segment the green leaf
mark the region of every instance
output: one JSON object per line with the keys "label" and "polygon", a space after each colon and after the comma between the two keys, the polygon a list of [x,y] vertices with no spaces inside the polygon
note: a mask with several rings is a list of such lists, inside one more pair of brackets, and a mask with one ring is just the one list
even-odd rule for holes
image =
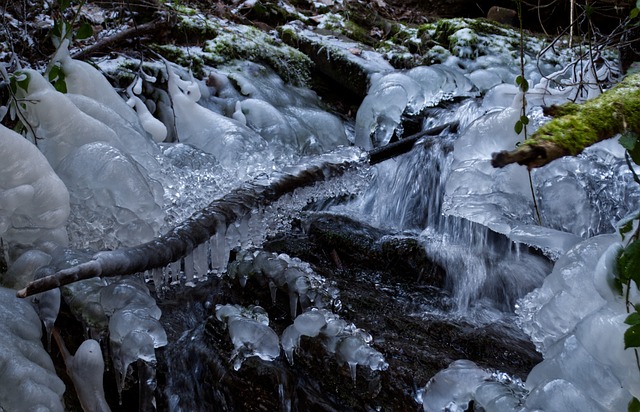
{"label": "green leaf", "polygon": [[522,125],[528,125],[529,123],[529,118],[527,116],[523,115],[520,117],[520,121],[524,124]]}
{"label": "green leaf", "polygon": [[635,240],[624,249],[618,258],[618,268],[619,276],[623,283],[632,280],[638,285],[640,285],[640,240]]}
{"label": "green leaf", "polygon": [[520,86],[522,84],[523,78],[521,75],[518,75],[515,80],[516,84],[516,85]]}
{"label": "green leaf", "polygon": [[632,151],[635,147],[637,143],[638,139],[638,135],[634,133],[623,133],[619,139],[619,143],[626,149],[630,151]]}
{"label": "green leaf", "polygon": [[28,90],[29,82],[29,77],[26,73],[19,71],[18,71],[14,74],[17,87],[18,87],[26,91]]}
{"label": "green leaf", "polygon": [[635,397],[629,402],[628,407],[628,412],[640,412],[640,401],[636,398]]}
{"label": "green leaf", "polygon": [[514,129],[517,134],[520,134],[522,132],[523,128],[523,124],[520,120],[515,123]]}
{"label": "green leaf", "polygon": [[59,78],[61,73],[62,73],[61,68],[58,64],[57,64],[53,66],[49,72],[48,77],[49,81],[52,82],[58,79]]}
{"label": "green leaf", "polygon": [[636,325],[640,324],[640,313],[636,312],[634,312],[627,316],[627,317],[624,322],[629,325]]}
{"label": "green leaf", "polygon": [[[624,241],[627,234],[632,231],[634,222],[637,220],[640,220],[640,209],[635,209],[637,210],[631,212],[627,215],[618,221],[617,225],[619,233],[622,237]],[[632,168],[632,166],[628,160],[628,154],[625,153],[626,160],[628,161],[628,166]],[[640,184],[640,178],[638,182]]]}
{"label": "green leaf", "polygon": [[528,91],[529,87],[528,81],[525,79],[523,79],[521,86],[521,90],[526,93]]}
{"label": "green leaf", "polygon": [[87,22],[84,22],[77,30],[75,35],[76,39],[81,40],[88,38],[92,36],[93,36],[93,29],[91,25]]}
{"label": "green leaf", "polygon": [[624,334],[624,339],[625,349],[633,347],[640,347],[640,325],[634,325],[627,329]]}
{"label": "green leaf", "polygon": [[56,90],[62,93],[67,93],[67,89],[66,82],[64,79],[65,78],[60,78],[56,81],[55,81],[53,85]]}
{"label": "green leaf", "polygon": [[636,7],[630,11],[630,17],[631,19],[635,19],[639,14],[640,12],[640,8]]}
{"label": "green leaf", "polygon": [[64,10],[70,6],[70,0],[58,0],[58,3],[61,10]]}

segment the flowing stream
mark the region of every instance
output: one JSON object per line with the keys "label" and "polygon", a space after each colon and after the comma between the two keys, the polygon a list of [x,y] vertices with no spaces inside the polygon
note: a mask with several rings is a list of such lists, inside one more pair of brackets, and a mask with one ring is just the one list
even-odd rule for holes
{"label": "flowing stream", "polygon": [[[522,94],[512,83],[520,68],[491,59],[459,60],[410,70],[375,73],[354,122],[327,111],[313,91],[288,85],[266,67],[247,61],[213,69],[207,82],[194,80],[186,70],[166,62],[145,67],[146,98],[159,118],[169,97],[175,113],[174,132],[180,140],[154,144],[148,137],[162,127],[148,119],[127,128],[117,106],[101,101],[98,114],[85,96],[87,86],[99,88],[86,67],[60,52],[58,57],[68,76],[70,97],[59,94],[36,72],[25,70],[30,82],[22,98],[37,103],[27,110],[45,156],[70,191],[69,244],[54,244],[62,228],[47,228],[46,238],[32,240],[45,251],[29,251],[11,264],[7,276],[18,284],[24,272],[65,270],[81,264],[122,269],[157,260],[165,263],[129,280],[96,278],[62,288],[68,309],[83,322],[85,337],[98,340],[111,358],[107,393],[126,407],[178,411],[215,410],[404,410],[422,403],[425,410],[465,410],[473,399],[482,411],[533,410],[540,405],[553,405],[568,387],[575,391],[573,411],[591,403],[589,391],[598,385],[564,377],[558,389],[549,388],[550,381],[585,367],[592,358],[615,371],[615,364],[590,349],[586,336],[597,336],[596,326],[588,330],[577,313],[571,321],[561,318],[590,299],[586,293],[577,299],[559,285],[570,284],[566,273],[579,265],[588,274],[610,261],[597,261],[615,241],[616,223],[636,208],[640,194],[615,140],[601,142],[575,158],[563,158],[530,174],[517,164],[496,170],[489,165],[492,152],[513,148],[522,138],[513,129],[521,114]],[[571,81],[560,63],[529,64],[525,67],[532,84],[525,110],[530,120],[529,133],[547,120],[540,107],[580,96],[568,86],[554,87],[544,76]],[[370,167],[364,149],[385,145],[402,135],[409,122],[424,130],[453,121],[457,126],[419,140],[410,152]],[[554,357],[563,347],[586,347],[573,368]],[[618,385],[615,393],[592,409],[618,408],[631,396]],[[146,257],[135,245],[169,244],[161,256]],[[525,384],[525,375],[539,360],[527,335],[542,355],[558,365],[537,367]],[[597,380],[603,394],[619,382],[603,371]],[[17,227],[5,231],[19,246],[31,235]],[[289,181],[307,176],[319,181],[288,192]],[[604,77],[607,67],[586,67],[583,77]],[[584,318],[605,306],[602,299],[584,306]],[[128,93],[133,106],[142,87],[133,84]],[[193,214],[202,227],[181,223]],[[22,245],[10,250],[11,257],[20,255]],[[48,300],[40,294],[41,316]],[[59,123],[60,115],[71,119],[63,128]],[[72,135],[61,147],[52,143]],[[94,252],[125,247],[121,252]],[[102,62],[105,71],[116,62]]]}

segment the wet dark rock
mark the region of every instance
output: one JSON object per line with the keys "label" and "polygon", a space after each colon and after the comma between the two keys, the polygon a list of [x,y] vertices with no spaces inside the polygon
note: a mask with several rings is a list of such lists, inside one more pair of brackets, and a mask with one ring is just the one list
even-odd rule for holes
{"label": "wet dark rock", "polygon": [[293,411],[319,411],[416,410],[415,390],[423,386],[437,372],[454,360],[464,358],[523,377],[540,359],[533,347],[512,325],[500,324],[480,327],[461,321],[426,315],[428,309],[447,310],[447,295],[439,286],[444,273],[429,262],[414,238],[391,236],[383,231],[345,217],[326,214],[309,214],[296,228],[268,242],[266,249],[274,252],[287,253],[312,263],[314,270],[339,286],[343,308],[337,314],[373,335],[372,346],[384,355],[390,367],[385,371],[373,371],[358,365],[356,382],[352,381],[348,365],[340,365],[335,356],[327,351],[320,339],[303,337],[292,366],[283,356],[270,363],[254,357],[246,360],[237,372],[232,367],[233,346],[223,323],[214,318],[215,304],[260,305],[268,311],[271,326],[279,336],[291,322],[286,293],[278,293],[276,303],[272,304],[269,289],[250,277],[245,288],[240,287],[237,280],[213,278],[195,288],[174,288],[159,304],[163,310],[162,321],[172,344],[159,352],[158,382],[160,389],[158,411],[178,407],[191,411],[262,411],[284,410],[284,402],[289,402]]}

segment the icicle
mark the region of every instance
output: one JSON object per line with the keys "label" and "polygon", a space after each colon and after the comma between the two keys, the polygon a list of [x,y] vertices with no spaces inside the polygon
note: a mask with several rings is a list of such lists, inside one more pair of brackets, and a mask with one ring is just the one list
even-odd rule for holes
{"label": "icicle", "polygon": [[210,238],[211,258],[211,268],[214,273],[223,273],[228,263],[230,250],[227,243],[226,236],[227,228],[226,223],[223,221],[218,223],[216,230],[216,234]]}
{"label": "icicle", "polygon": [[169,284],[172,285],[178,284],[179,282],[180,273],[181,269],[181,260],[183,259],[178,259],[180,260],[175,261],[170,264],[171,275]]}
{"label": "icicle", "polygon": [[195,285],[193,281],[194,279],[194,274],[195,270],[194,265],[194,255],[195,254],[191,253],[184,258],[184,262],[185,284],[187,286],[194,287]]}
{"label": "icicle", "polygon": [[152,277],[155,288],[156,294],[158,297],[162,297],[165,294],[163,293],[165,278],[165,268],[156,268],[152,270]]}
{"label": "icicle", "polygon": [[205,279],[208,272],[208,255],[209,245],[205,242],[197,247],[193,252],[194,266],[196,273],[197,278],[201,280]]}
{"label": "icicle", "polygon": [[237,222],[238,235],[238,239],[241,249],[247,249],[249,246],[251,241],[250,234],[250,228],[249,224],[252,214],[250,211],[241,217]]}

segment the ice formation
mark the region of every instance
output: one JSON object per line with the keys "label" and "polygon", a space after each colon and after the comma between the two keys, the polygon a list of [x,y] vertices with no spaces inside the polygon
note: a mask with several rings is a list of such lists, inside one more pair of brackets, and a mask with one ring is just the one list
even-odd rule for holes
{"label": "ice formation", "polygon": [[118,390],[123,390],[128,371],[129,365],[137,360],[141,360],[153,365],[156,361],[155,349],[167,345],[167,335],[159,321],[161,313],[145,284],[135,279],[129,279],[125,278],[100,289],[100,305],[109,319],[108,327],[111,352],[113,362],[120,375]]}
{"label": "ice formation", "polygon": [[166,333],[159,321],[161,312],[146,286],[142,281],[134,277],[113,280],[109,283],[100,278],[94,278],[75,283],[63,288],[64,297],[72,312],[83,324],[87,329],[91,338],[99,340],[109,337],[110,352],[113,364],[119,375],[117,381],[119,392],[125,388],[125,382],[129,372],[129,365],[137,360],[141,360],[155,366],[155,349],[167,345]]}
{"label": "ice formation", "polygon": [[[633,350],[624,348],[624,333],[628,326],[624,322],[627,316],[623,298],[613,288],[613,274],[616,269],[616,259],[623,245],[618,235],[600,235],[581,242],[559,259],[552,272],[540,287],[521,300],[516,311],[522,328],[531,338],[545,359],[533,368],[523,386],[524,391],[515,393],[504,387],[486,389],[485,379],[469,379],[466,374],[481,376],[487,373],[471,364],[465,373],[455,364],[437,374],[426,387],[423,398],[425,411],[441,411],[450,400],[459,403],[461,394],[463,403],[473,400],[488,412],[555,410],[585,411],[625,411],[631,398],[640,396],[640,379]],[[444,379],[451,379],[452,384],[445,387],[437,386]],[[637,303],[637,296],[631,293],[631,302]]]}
{"label": "ice formation", "polygon": [[255,277],[258,282],[269,285],[272,299],[275,303],[277,291],[281,290],[286,292],[289,296],[291,318],[296,318],[299,304],[303,311],[312,307],[323,308],[340,307],[338,290],[325,279],[314,272],[308,264],[296,258],[292,258],[285,254],[277,255],[264,251],[241,251],[237,256],[235,261],[229,263],[228,274],[231,278],[238,278],[243,287],[249,277]]}
{"label": "ice formation", "polygon": [[10,249],[20,245],[29,248],[48,241],[61,246],[67,246],[68,240],[65,226],[70,211],[69,194],[65,185],[55,173],[38,148],[18,134],[0,124],[0,156],[2,163],[0,170],[0,236],[8,245]]}
{"label": "ice formation", "polygon": [[254,356],[266,361],[271,361],[280,355],[280,349],[278,336],[269,326],[269,320],[268,315],[262,307],[258,306],[254,306],[247,308],[236,305],[228,305],[216,305],[216,318],[227,325],[232,342],[234,346],[234,352],[232,356],[233,364],[235,370],[239,370],[245,359]]}
{"label": "ice formation", "polygon": [[141,93],[141,87],[142,79],[141,77],[137,77],[132,85],[127,90],[129,97],[127,104],[135,109],[140,121],[140,123],[143,129],[150,134],[155,142],[159,143],[165,140],[168,134],[166,126],[159,120],[154,117],[145,103],[137,95]]}
{"label": "ice formation", "polygon": [[68,51],[69,39],[64,39],[52,60],[52,63],[59,62],[64,73],[67,90],[70,93],[83,95],[89,97],[116,112],[130,124],[139,127],[139,120],[132,108],[127,105],[125,101],[115,90],[109,82],[100,71],[90,64],[83,61],[72,59]]}
{"label": "ice formation", "polygon": [[[370,346],[372,338],[368,333],[345,321],[331,311],[341,307],[338,291],[330,282],[313,272],[309,264],[283,254],[278,255],[264,251],[241,251],[229,266],[228,275],[233,278],[237,278],[243,287],[249,278],[254,278],[262,284],[268,284],[272,299],[275,304],[277,291],[282,290],[289,294],[291,316],[295,321],[283,331],[280,341],[288,362],[293,364],[295,351],[300,345],[300,338],[304,336],[320,339],[328,352],[334,354],[340,363],[344,363],[349,366],[353,380],[356,380],[356,365],[368,366],[371,370],[385,370],[388,366],[384,359],[383,355]],[[216,309],[218,318],[227,317],[230,310],[239,311],[227,306]],[[298,304],[303,308],[303,313],[297,315]]]}
{"label": "ice formation", "polygon": [[242,62],[234,66],[225,67],[223,71],[214,71],[210,74],[209,81],[213,89],[212,97],[201,103],[207,107],[218,112],[228,114],[258,133],[268,142],[275,154],[284,157],[288,154],[295,153],[311,154],[324,152],[349,143],[343,123],[338,117],[322,109],[318,96],[312,91],[286,84],[271,70],[259,64],[248,62]]}
{"label": "ice formation", "polygon": [[[143,165],[128,155],[127,144],[122,142],[128,135],[120,136],[106,124],[82,111],[65,95],[57,91],[35,70],[24,70],[29,79],[28,88],[22,97],[27,100],[27,119],[40,140],[39,146],[53,168],[65,183],[71,195],[71,203],[85,214],[84,219],[77,215],[75,224],[86,225],[86,219],[101,223],[103,233],[113,229],[115,239],[110,242],[101,239],[104,243],[91,246],[103,247],[107,244],[134,244],[151,239],[156,233],[163,218],[162,205],[162,186],[149,176],[158,172],[158,164],[151,159]],[[67,119],[63,123],[58,119]],[[152,166],[157,170],[149,170]]]}
{"label": "ice formation", "polygon": [[0,408],[7,411],[32,410],[63,411],[64,407],[62,400],[62,396],[65,390],[65,386],[55,373],[54,365],[41,343],[41,324],[36,313],[29,302],[16,298],[14,289],[0,288],[0,379],[2,383],[0,387]]}
{"label": "ice formation", "polygon": [[180,141],[194,146],[214,155],[219,162],[227,168],[236,172],[239,179],[247,178],[262,167],[268,166],[273,161],[266,142],[261,136],[237,121],[207,109],[196,102],[200,99],[199,87],[195,81],[189,82],[181,79],[172,69],[168,68],[169,75],[168,88],[173,104],[177,133]]}
{"label": "ice formation", "polygon": [[96,340],[88,339],[82,343],[73,356],[68,353],[65,347],[63,350],[67,367],[67,373],[71,378],[79,398],[82,407],[84,411],[107,412],[111,411],[106,399],[103,385],[104,363],[101,346]]}
{"label": "ice formation", "polygon": [[466,78],[461,70],[442,65],[433,65],[411,69],[405,73],[397,72],[384,75],[373,76],[367,95],[360,106],[356,116],[355,143],[364,149],[369,150],[375,147],[386,145],[395,135],[399,138],[403,136],[402,121],[404,116],[416,116],[425,109],[437,105],[440,101],[452,99],[456,97],[469,97],[477,94],[473,84]]}

